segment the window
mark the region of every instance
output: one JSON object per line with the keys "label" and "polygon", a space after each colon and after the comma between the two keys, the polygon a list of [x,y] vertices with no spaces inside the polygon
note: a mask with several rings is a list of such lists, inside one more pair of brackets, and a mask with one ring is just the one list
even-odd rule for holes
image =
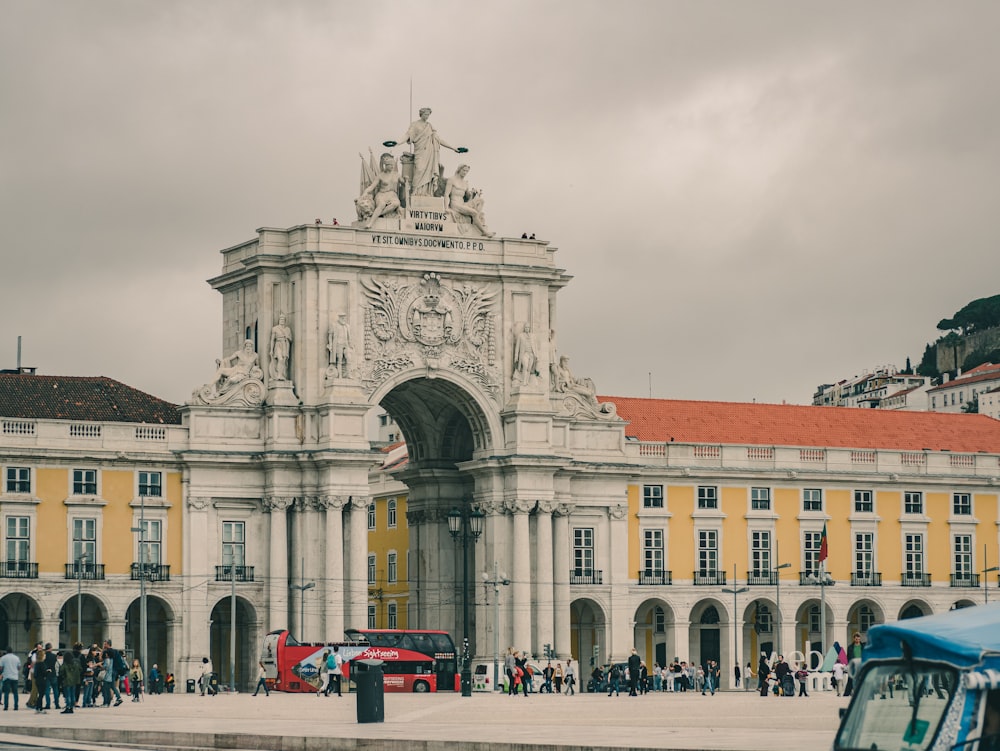
{"label": "window", "polygon": [[643,488],[643,508],[664,508],[663,495],[663,489],[662,485],[645,485]]}
{"label": "window", "polygon": [[8,516],[6,520],[6,559],[8,563],[28,561],[30,552],[30,519],[26,516]]}
{"label": "window", "polygon": [[769,531],[753,531],[751,534],[751,563],[754,577],[767,576],[771,569],[770,551],[771,547],[771,536]]}
{"label": "window", "polygon": [[368,605],[367,620],[369,629],[377,629],[376,616],[376,605]]}
{"label": "window", "polygon": [[389,552],[387,560],[387,579],[388,583],[397,583],[397,552]]}
{"label": "window", "polygon": [[142,497],[153,497],[158,498],[162,497],[162,474],[159,472],[139,472],[139,495]]}
{"label": "window", "polygon": [[863,633],[867,632],[876,623],[875,614],[871,607],[867,605],[862,605],[859,609],[859,631]]}
{"label": "window", "polygon": [[389,603],[387,606],[387,629],[398,629],[397,603]]}
{"label": "window", "polygon": [[751,510],[770,510],[771,506],[770,493],[770,488],[763,488],[755,487],[751,489]]}
{"label": "window", "polygon": [[159,565],[161,561],[162,527],[162,520],[152,520],[146,519],[142,524],[142,541],[139,547],[139,558],[138,562],[142,564],[148,564]]}
{"label": "window", "polygon": [[755,611],[755,619],[754,628],[756,632],[771,633],[773,626],[772,617],[768,605],[758,602]]}
{"label": "window", "polygon": [[96,518],[73,518],[72,523],[73,545],[72,553],[74,562],[86,555],[86,562],[92,564],[96,562],[96,532],[97,522]]}
{"label": "window", "polygon": [[854,511],[860,513],[872,513],[874,509],[873,504],[873,492],[870,490],[856,490],[854,493]]}
{"label": "window", "polygon": [[6,493],[31,493],[31,481],[30,483],[31,472],[29,468],[13,467],[8,467],[6,471]]}
{"label": "window", "polygon": [[808,613],[810,633],[820,633],[821,631],[820,607],[814,604],[810,609]]}
{"label": "window", "polygon": [[368,530],[372,530],[376,529],[376,509],[374,501],[367,506],[367,526]]}
{"label": "window", "polygon": [[97,470],[74,469],[73,472],[73,495],[97,495]]}
{"label": "window", "polygon": [[922,492],[904,492],[904,513],[909,514],[923,514],[923,496]]}
{"label": "window", "polygon": [[954,573],[956,580],[971,580],[972,576],[972,535],[955,535],[953,545]]}
{"label": "window", "polygon": [[816,574],[819,570],[819,558],[822,536],[822,532],[805,532],[803,536],[803,571],[807,574]]}
{"label": "window", "polygon": [[865,578],[870,577],[874,572],[874,533],[855,533],[855,573],[858,577]]}
{"label": "window", "polygon": [[931,408],[932,410],[936,409],[936,396],[932,396],[931,399]]}
{"label": "window", "polygon": [[718,509],[718,491],[716,486],[698,486],[698,509]]}
{"label": "window", "polygon": [[594,532],[593,528],[574,528],[574,573],[579,576],[589,575],[593,572],[594,566]]}
{"label": "window", "polygon": [[644,570],[647,574],[660,573],[664,570],[664,545],[663,529],[647,529],[643,531],[643,556]]}
{"label": "window", "polygon": [[368,554],[368,562],[367,566],[368,576],[367,575],[369,585],[374,585],[376,582],[377,573],[376,572],[376,554]]}
{"label": "window", "polygon": [[665,626],[666,622],[665,617],[665,613],[662,607],[657,606],[654,611],[654,633],[665,633]]}
{"label": "window", "polygon": [[699,574],[703,576],[713,575],[717,572],[718,562],[718,532],[715,530],[700,530],[698,533],[698,562]]}
{"label": "window", "polygon": [[222,548],[222,565],[227,566],[245,566],[245,522],[223,521]]}
{"label": "window", "polygon": [[397,524],[397,501],[393,499],[388,501],[387,506],[387,524],[389,528],[396,528]]}
{"label": "window", "polygon": [[904,538],[904,578],[909,579],[917,579],[921,578],[924,572],[923,559],[923,553],[924,547],[922,534],[906,534]]}
{"label": "window", "polygon": [[955,493],[953,496],[953,515],[972,515],[972,510],[971,495],[967,493]]}
{"label": "window", "polygon": [[822,489],[803,489],[803,511],[823,511]]}

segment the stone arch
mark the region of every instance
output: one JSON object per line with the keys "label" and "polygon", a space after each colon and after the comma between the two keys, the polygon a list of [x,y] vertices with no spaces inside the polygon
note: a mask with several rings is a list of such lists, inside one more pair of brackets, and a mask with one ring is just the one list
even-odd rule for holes
{"label": "stone arch", "polygon": [[[78,598],[76,594],[66,597],[59,611],[59,642],[62,647],[71,647],[76,641],[87,646],[96,643],[101,643],[108,635],[109,606],[100,594],[83,591]],[[79,619],[81,632],[77,627]]]}
{"label": "stone arch", "polygon": [[973,607],[978,604],[974,601],[969,599],[961,599],[954,602],[949,608],[949,610],[956,610],[965,608],[969,607]]}
{"label": "stone arch", "polygon": [[861,633],[863,638],[869,628],[873,625],[886,622],[884,609],[875,600],[868,598],[864,598],[854,602],[848,612],[847,631],[844,635],[844,643],[851,644],[852,636],[855,632]]}
{"label": "stone arch", "polygon": [[607,608],[594,598],[585,597],[573,600],[570,605],[571,651],[579,659],[581,672],[589,674],[590,670],[585,668],[593,657],[595,664],[603,664],[612,660],[624,660],[628,655],[611,655],[612,646],[609,642]]}
{"label": "stone arch", "polygon": [[933,609],[926,601],[919,599],[912,599],[903,604],[900,608],[897,617],[900,621],[901,620],[929,615],[933,613]]}
{"label": "stone arch", "polygon": [[[819,596],[805,600],[801,603],[795,613],[795,642],[792,649],[802,653],[811,669],[817,669],[833,641],[832,637],[834,618],[833,610],[828,600],[824,603]],[[821,632],[824,619],[820,617],[820,609],[825,606],[825,634]]]}
{"label": "stone arch", "polygon": [[672,607],[662,598],[651,598],[639,604],[634,615],[634,645],[646,662],[651,674],[654,663],[662,667],[668,664],[676,654],[675,629],[676,616]]}
{"label": "stone arch", "polygon": [[746,605],[743,611],[743,620],[746,625],[746,639],[744,653],[748,656],[749,660],[756,668],[757,658],[763,650],[769,656],[777,651],[777,606],[774,599],[762,596],[751,599]]}
{"label": "stone arch", "polygon": [[[174,665],[178,654],[175,645],[177,640],[175,611],[169,601],[159,596],[147,594],[147,638],[146,661],[150,664],[142,666],[147,672],[155,663],[162,672],[166,672],[168,666]],[[125,651],[132,657],[142,658],[141,623],[141,599],[137,598],[131,602],[126,610],[125,623]]]}
{"label": "stone arch", "polygon": [[231,609],[233,598],[227,596],[218,599],[211,611],[209,650],[214,670],[218,677],[220,686],[228,686],[232,678],[238,691],[246,691],[252,688],[256,675],[254,667],[259,659],[260,634],[258,634],[259,622],[256,606],[244,597],[236,596],[235,663],[230,658],[232,648]]}
{"label": "stone arch", "polygon": [[29,595],[19,592],[11,592],[0,598],[0,638],[4,640],[0,647],[10,646],[20,655],[26,654],[40,639],[40,622],[42,610],[37,600]]}
{"label": "stone arch", "polygon": [[697,664],[704,664],[706,660],[713,659],[721,663],[725,644],[725,637],[732,625],[727,608],[722,600],[714,597],[707,597],[695,603],[690,612],[689,638],[687,648],[687,658],[683,654],[679,655],[681,659],[688,659]]}

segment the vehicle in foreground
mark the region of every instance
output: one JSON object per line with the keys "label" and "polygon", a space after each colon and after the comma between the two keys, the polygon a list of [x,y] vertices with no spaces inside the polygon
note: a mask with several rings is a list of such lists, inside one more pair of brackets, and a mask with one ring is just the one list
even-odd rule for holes
{"label": "vehicle in foreground", "polygon": [[859,665],[855,660],[849,667],[854,680],[852,699],[844,714],[833,745],[834,751],[931,751],[958,749],[962,751],[1000,751],[1000,604],[978,606],[876,626],[868,630],[868,642]]}

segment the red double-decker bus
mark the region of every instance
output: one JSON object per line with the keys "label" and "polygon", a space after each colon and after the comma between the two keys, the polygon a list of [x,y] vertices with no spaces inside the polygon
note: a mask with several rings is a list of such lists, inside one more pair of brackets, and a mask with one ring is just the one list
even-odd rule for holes
{"label": "red double-decker bus", "polygon": [[434,671],[436,675],[437,691],[461,691],[460,674],[458,667],[458,658],[453,640],[446,631],[433,630],[367,629],[347,629],[346,634],[348,640],[366,642],[374,647],[395,648],[416,652],[434,660]]}
{"label": "red double-decker bus", "polygon": [[315,693],[320,687],[320,667],[324,652],[336,645],[343,660],[344,683],[343,689],[348,690],[352,661],[358,659],[382,659],[384,691],[424,693],[439,690],[438,675],[435,669],[435,659],[421,652],[397,646],[380,646],[349,634],[349,641],[333,643],[300,643],[286,630],[277,630],[266,635],[262,647],[261,658],[269,685],[276,690],[287,692]]}

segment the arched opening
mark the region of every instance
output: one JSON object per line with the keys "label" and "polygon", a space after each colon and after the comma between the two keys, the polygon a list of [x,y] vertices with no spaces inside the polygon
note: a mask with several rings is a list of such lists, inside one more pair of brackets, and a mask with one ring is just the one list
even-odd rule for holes
{"label": "arched opening", "polygon": [[932,614],[933,610],[929,604],[921,600],[913,600],[908,602],[900,609],[898,619],[901,620],[915,618]]}
{"label": "arched opening", "polygon": [[[818,598],[808,600],[801,604],[796,613],[796,629],[794,649],[802,654],[810,669],[818,669],[821,664],[828,649],[827,644],[832,644],[830,638],[831,626],[833,622],[833,613],[828,603],[825,607],[825,623],[821,613],[822,601]],[[826,633],[822,633],[825,625]]]}
{"label": "arched opening", "polygon": [[750,658],[763,652],[769,657],[776,652],[776,621],[774,615],[776,611],[774,602],[765,598],[758,598],[749,603],[744,613],[744,621],[747,626],[749,641],[746,647],[747,659],[756,665],[756,661]]}
{"label": "arched opening", "polygon": [[606,638],[606,614],[600,604],[591,599],[578,599],[571,602],[571,649],[573,654],[578,656],[581,672],[588,675],[595,665],[601,665],[614,661],[623,661],[628,655],[612,655],[608,653]]}
{"label": "arched opening", "polygon": [[664,667],[672,660],[676,652],[674,633],[674,613],[668,604],[661,600],[648,600],[640,605],[635,614],[635,623],[634,644],[647,663],[652,676],[654,663]]}
{"label": "arched opening", "polygon": [[247,691],[251,689],[256,676],[254,669],[258,659],[257,619],[255,610],[251,604],[241,597],[235,597],[235,633],[232,629],[232,598],[228,597],[219,600],[211,611],[210,654],[214,670],[218,677],[220,686],[225,687],[231,684],[239,691]]}
{"label": "arched opening", "polygon": [[20,655],[26,654],[38,640],[38,622],[40,618],[40,609],[36,602],[26,595],[19,593],[11,593],[0,599],[0,635],[3,639],[3,646],[9,646]]}
{"label": "arched opening", "polygon": [[845,638],[847,644],[851,643],[854,632],[861,633],[863,641],[868,630],[874,625],[885,622],[885,616],[880,607],[868,600],[861,600],[852,606],[848,615],[848,629]]}
{"label": "arched opening", "polygon": [[78,642],[86,646],[96,643],[101,643],[108,633],[107,613],[103,604],[94,596],[81,592],[79,596],[74,596],[67,600],[60,611],[59,640],[61,648],[68,648]]}
{"label": "arched opening", "polygon": [[714,600],[704,600],[696,604],[692,610],[692,623],[690,627],[690,637],[687,651],[692,662],[699,665],[704,665],[708,659],[712,659],[721,664],[722,660],[722,635],[720,610],[724,610],[724,606],[720,602]]}
{"label": "arched opening", "polygon": [[[146,637],[147,641],[146,658],[148,665],[141,666],[147,673],[155,663],[161,673],[173,672],[173,655],[171,634],[174,620],[172,611],[167,603],[158,597],[147,595]],[[141,600],[137,599],[130,604],[126,614],[125,652],[132,658],[142,658],[142,643]]]}

